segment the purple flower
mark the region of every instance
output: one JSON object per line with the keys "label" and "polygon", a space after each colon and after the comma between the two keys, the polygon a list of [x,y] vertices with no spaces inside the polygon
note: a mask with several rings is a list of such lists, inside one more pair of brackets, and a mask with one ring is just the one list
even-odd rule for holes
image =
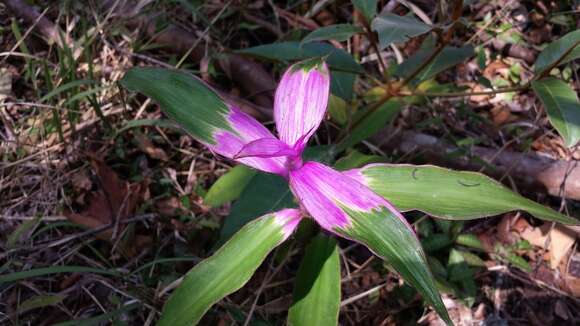
{"label": "purple flower", "polygon": [[295,64],[285,72],[276,91],[274,107],[274,116],[279,137],[277,138],[258,122],[235,107],[230,106],[228,120],[233,130],[214,130],[215,145],[208,144],[209,148],[217,153],[262,171],[280,175],[288,180],[292,191],[306,214],[318,222],[322,228],[334,233],[347,229],[352,225],[351,216],[346,210],[368,212],[386,209],[404,221],[400,213],[389,203],[357,180],[320,163],[314,162],[303,162],[302,154],[310,138],[314,134],[324,118],[329,97],[330,77],[327,65],[322,62],[307,61]]}
{"label": "purple flower", "polygon": [[[124,79],[126,85],[156,99],[169,116],[184,126],[189,133],[215,153],[262,171],[277,174],[288,180],[290,188],[298,201],[300,209],[287,209],[269,214],[281,228],[281,238],[285,239],[290,236],[304,216],[310,216],[324,229],[337,235],[362,243],[396,269],[406,281],[413,285],[447,322],[451,323],[442,301],[438,293],[424,253],[414,231],[401,214],[384,198],[367,187],[365,177],[359,170],[339,172],[318,162],[303,162],[302,154],[309,140],[314,134],[324,118],[329,97],[330,75],[326,64],[318,60],[310,60],[292,65],[284,74],[276,91],[274,107],[274,116],[279,137],[275,137],[268,129],[233,105],[225,103],[218,95],[193,76],[179,72],[147,68],[136,70],[127,74]],[[190,88],[196,95],[189,97]],[[193,97],[197,101],[187,101]]]}

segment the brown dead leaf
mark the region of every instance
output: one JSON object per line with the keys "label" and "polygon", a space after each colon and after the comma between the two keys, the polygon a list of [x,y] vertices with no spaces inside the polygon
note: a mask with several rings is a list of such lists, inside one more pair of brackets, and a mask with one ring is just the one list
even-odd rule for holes
{"label": "brown dead leaf", "polygon": [[152,141],[148,138],[141,132],[136,132],[135,137],[137,144],[138,148],[143,152],[152,158],[157,159],[163,161],[167,161],[168,157],[164,150],[160,148],[155,146]]}
{"label": "brown dead leaf", "polygon": [[529,228],[520,233],[521,237],[529,242],[534,246],[543,247],[548,243],[548,236],[550,240],[548,248],[549,252],[550,267],[556,269],[562,260],[567,254],[574,244],[576,235],[568,229],[559,225],[552,228],[549,223],[546,223],[540,227],[533,228]]}
{"label": "brown dead leaf", "polygon": [[92,182],[87,172],[83,170],[76,173],[72,176],[71,183],[75,190],[80,191],[87,191],[91,189],[92,187]]}
{"label": "brown dead leaf", "polygon": [[520,233],[521,238],[528,241],[531,244],[538,247],[543,247],[545,246],[549,230],[549,224],[546,223],[540,227],[531,227],[527,228]]}
{"label": "brown dead leaf", "polygon": [[512,232],[512,225],[515,220],[517,215],[512,214],[508,213],[503,216],[500,222],[497,227],[497,236],[499,240],[503,243],[508,244],[514,244],[516,240]]}
{"label": "brown dead leaf", "polygon": [[565,279],[566,286],[569,290],[574,296],[580,297],[580,252],[575,252],[570,258],[567,268],[564,279]]}
{"label": "brown dead leaf", "polygon": [[483,72],[483,76],[490,80],[492,80],[499,77],[500,78],[507,79],[509,76],[509,65],[501,60],[496,60],[487,65]]}
{"label": "brown dead leaf", "polygon": [[565,320],[567,320],[570,318],[571,314],[566,304],[562,299],[558,299],[556,302],[554,309],[555,314],[561,318]]}
{"label": "brown dead leaf", "polygon": [[175,197],[171,197],[166,199],[156,201],[155,205],[159,214],[163,216],[172,217],[179,215],[180,211],[184,208],[179,198]]}
{"label": "brown dead leaf", "polygon": [[[93,228],[114,223],[118,218],[121,225],[123,220],[134,214],[138,204],[142,199],[146,187],[144,183],[134,184],[129,183],[120,179],[116,173],[102,161],[95,158],[91,158],[91,164],[96,175],[99,181],[99,189],[89,194],[86,200],[90,205],[81,213],[65,212],[65,216],[72,222]],[[111,240],[112,230],[110,229],[100,233],[98,237],[102,239]]]}
{"label": "brown dead leaf", "polygon": [[551,240],[550,243],[550,249],[551,255],[550,266],[556,269],[564,257],[566,257],[569,251],[575,243],[575,235],[568,230],[558,225],[554,227],[550,233]]}
{"label": "brown dead leaf", "polygon": [[532,227],[525,218],[524,218],[520,216],[513,224],[511,228],[512,228],[512,230],[518,233],[524,232],[527,229]]}
{"label": "brown dead leaf", "polygon": [[500,105],[493,107],[490,112],[493,123],[497,126],[501,126],[505,124],[513,122],[518,120],[517,116],[511,113],[511,111],[509,107],[504,105]]}

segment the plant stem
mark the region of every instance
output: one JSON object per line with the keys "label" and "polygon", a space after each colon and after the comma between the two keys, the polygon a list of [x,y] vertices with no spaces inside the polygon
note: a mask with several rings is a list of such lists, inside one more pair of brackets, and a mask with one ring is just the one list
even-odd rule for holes
{"label": "plant stem", "polygon": [[386,65],[381,55],[380,49],[379,49],[376,38],[371,29],[365,23],[365,29],[368,37],[371,43],[371,45],[374,51],[377,56],[377,58],[382,70],[385,77],[385,82],[388,83],[388,79],[389,79]]}
{"label": "plant stem", "polygon": [[[452,15],[453,23],[445,33],[440,35],[441,41],[437,47],[424,62],[420,65],[399,84],[391,88],[390,83],[386,82],[386,94],[380,100],[376,102],[359,118],[340,132],[338,138],[340,143],[345,138],[347,134],[359,125],[363,121],[375,112],[380,107],[390,99],[396,96],[400,96],[399,91],[410,82],[436,58],[451,40],[454,30],[457,25],[456,23],[460,16],[463,3],[463,0],[457,0],[454,4]],[[362,23],[368,33],[371,33],[370,27],[366,21]],[[374,34],[368,34],[372,44],[376,45],[376,41],[374,38]],[[381,63],[382,59],[378,51],[378,47],[374,47]]]}
{"label": "plant stem", "polygon": [[452,92],[442,93],[432,92],[414,92],[402,94],[400,95],[409,96],[416,96],[439,97],[465,97],[481,95],[493,95],[502,93],[506,93],[527,90],[530,85],[529,83],[521,86],[518,86],[502,88],[490,91],[468,92]]}
{"label": "plant stem", "polygon": [[553,68],[557,67],[576,47],[580,45],[580,41],[577,41],[577,42],[561,55],[558,60],[557,60],[547,68],[539,75],[536,75],[533,79],[533,80],[537,80],[547,76]]}
{"label": "plant stem", "polygon": [[398,85],[392,89],[387,89],[387,93],[380,100],[376,102],[358,119],[351,125],[340,134],[338,138],[341,140],[346,136],[347,132],[352,130],[368,117],[374,113],[377,109],[394,96],[400,89],[411,81],[426,67],[439,55],[445,46],[449,41],[450,37],[448,37],[453,29],[452,26],[448,31],[446,37],[443,37],[442,41],[428,58],[410,74]]}

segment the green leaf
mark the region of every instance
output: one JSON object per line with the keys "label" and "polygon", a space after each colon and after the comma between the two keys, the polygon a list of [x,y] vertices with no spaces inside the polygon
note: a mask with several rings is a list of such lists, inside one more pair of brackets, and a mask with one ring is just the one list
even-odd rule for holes
{"label": "green leaf", "polygon": [[349,101],[352,97],[354,83],[356,74],[365,72],[349,53],[343,50],[326,43],[314,42],[303,44],[299,42],[280,42],[253,47],[236,51],[238,53],[255,57],[263,60],[280,61],[285,62],[315,58],[326,57],[326,61],[331,70],[331,92]]}
{"label": "green leaf", "polygon": [[486,267],[485,261],[484,261],[478,256],[470,252],[466,251],[459,251],[468,265],[474,267]]}
{"label": "green leaf", "polygon": [[[296,207],[293,196],[288,186],[288,182],[283,178],[279,176],[271,174],[257,173],[248,183],[242,192],[239,198],[233,205],[230,213],[226,219],[222,228],[220,236],[219,244],[223,243],[235,233],[244,225],[256,217],[285,208],[291,208]],[[324,146],[308,147],[304,154],[304,159],[325,162],[329,161],[334,149]]]}
{"label": "green leaf", "polygon": [[[357,144],[362,141],[372,136],[380,130],[399,113],[402,108],[401,102],[397,100],[391,100],[386,102],[373,112],[366,117],[356,125],[345,139],[337,145],[339,151],[340,151]],[[364,111],[360,113],[364,115]]]}
{"label": "green leaf", "polygon": [[351,38],[355,34],[363,32],[362,28],[348,24],[337,24],[335,25],[331,25],[319,28],[310,33],[302,40],[302,44],[315,41],[335,40],[340,42],[345,41]]}
{"label": "green leaf", "polygon": [[543,220],[552,221],[568,224],[579,224],[578,220],[561,214],[549,208],[521,196],[511,191],[496,181],[480,173],[458,171],[427,165],[422,166],[405,164],[400,165],[392,164],[374,164],[349,173],[367,185],[374,191],[387,199],[402,211],[418,210],[433,216],[451,220],[466,220],[496,215],[515,210],[523,210]]}
{"label": "green leaf", "polygon": [[[458,64],[463,62],[474,55],[474,49],[471,45],[467,45],[460,48],[452,47],[445,47],[440,54],[427,65],[415,78],[412,82],[413,84],[417,84],[422,81],[432,78],[441,72],[446,70]],[[434,50],[434,47],[428,46],[422,48],[396,68],[395,75],[401,77],[406,77],[408,76],[429,57]]]}
{"label": "green leaf", "polygon": [[233,205],[230,213],[226,219],[221,230],[220,239],[219,243],[223,243],[239,230],[241,227],[256,217],[284,208],[291,208],[296,206],[286,180],[279,176],[271,174],[257,173],[249,182],[241,194],[239,198]]}
{"label": "green leaf", "polygon": [[461,234],[457,236],[456,242],[457,244],[481,250],[485,250],[485,249],[482,243],[476,235],[472,234],[464,233],[466,234]]}
{"label": "green leaf", "polygon": [[176,123],[170,120],[158,119],[140,119],[134,120],[126,121],[121,129],[118,130],[116,134],[118,135],[129,129],[134,128],[146,126],[144,127],[150,127],[154,126],[164,128],[172,129],[180,131],[182,130]]}
{"label": "green leaf", "polygon": [[296,326],[305,325],[326,325],[333,326],[338,324],[338,317],[340,309],[341,295],[341,285],[340,264],[337,244],[334,238],[319,234],[311,242],[307,248],[299,268],[296,278],[293,296],[293,303],[289,311],[288,318],[288,324]]}
{"label": "green leaf", "polygon": [[279,245],[284,240],[283,225],[277,221],[275,214],[269,214],[251,222],[241,229],[212,256],[198,264],[186,274],[183,281],[170,297],[165,305],[158,325],[182,326],[196,324],[210,307],[221,299],[242,287],[250,278],[272,249]]}
{"label": "green leaf", "polygon": [[384,162],[385,158],[381,156],[375,155],[370,155],[364,154],[356,150],[351,150],[347,155],[336,161],[334,168],[340,171],[360,167],[372,163]]}
{"label": "green leaf", "polygon": [[421,240],[421,243],[426,252],[434,252],[446,247],[452,244],[453,240],[447,234],[441,233],[435,233]]}
{"label": "green leaf", "polygon": [[365,18],[367,22],[371,22],[376,15],[377,13],[377,0],[352,0],[353,5],[355,9],[359,11]]}
{"label": "green leaf", "polygon": [[168,116],[185,128],[194,139],[210,144],[216,144],[212,133],[217,129],[233,131],[227,119],[229,108],[225,103],[214,91],[210,89],[200,80],[191,74],[179,71],[157,68],[132,68],[125,75],[121,81],[122,85],[132,91],[137,91],[151,98],[157,102]]}
{"label": "green leaf", "polygon": [[534,91],[543,103],[550,121],[565,141],[566,146],[570,147],[576,145],[580,139],[580,103],[576,91],[571,88],[568,84],[561,80],[553,78],[546,78],[540,80],[532,81],[532,87]]}
{"label": "green leaf", "polygon": [[213,184],[204,198],[204,203],[212,207],[217,207],[222,205],[227,202],[237,199],[248,184],[253,178],[256,175],[257,171],[242,165],[238,165],[229,170],[227,173],[222,176]]}
{"label": "green leaf", "polygon": [[412,16],[401,16],[387,12],[381,14],[372,21],[371,28],[378,33],[379,41],[379,46],[381,50],[387,47],[392,43],[406,42],[409,38],[423,34],[431,30],[432,27],[421,22]]}
{"label": "green leaf", "polygon": [[353,96],[353,90],[356,77],[356,74],[340,71],[335,70],[331,70],[330,74],[331,76],[331,86],[330,84],[331,93],[336,95],[345,100],[350,101]]}
{"label": "green leaf", "polygon": [[370,212],[349,209],[348,207],[341,207],[347,213],[352,225],[341,229],[336,227],[335,232],[345,237],[361,243],[368,247],[371,251],[384,260],[398,272],[406,282],[412,285],[448,324],[452,325],[445,307],[437,290],[436,284],[419,241],[411,227],[404,221],[386,208],[376,209]]}
{"label": "green leaf", "polygon": [[42,217],[43,216],[39,215],[32,219],[25,221],[21,224],[7,237],[6,242],[6,247],[10,249],[14,248],[23,235],[27,233],[37,226]]}
{"label": "green leaf", "polygon": [[331,45],[326,43],[316,42],[301,45],[301,42],[281,42],[263,45],[235,51],[236,53],[253,56],[261,59],[277,61],[288,61],[303,60],[316,57],[327,57],[326,61],[330,68],[339,71],[354,73],[364,73],[363,69],[354,59],[349,53],[341,49],[338,49]]}
{"label": "green leaf", "polygon": [[449,279],[452,281],[460,281],[472,278],[473,274],[464,257],[461,252],[455,249],[451,249],[450,251],[448,263],[448,269]]}
{"label": "green leaf", "polygon": [[348,111],[350,110],[349,105],[341,98],[332,94],[331,94],[329,98],[327,110],[332,120],[333,120],[343,126],[348,121],[349,113]]}
{"label": "green leaf", "polygon": [[549,44],[538,56],[534,65],[534,72],[538,75],[542,73],[560,60],[559,64],[563,64],[571,61],[580,58],[580,30],[576,30],[569,33],[557,40]]}
{"label": "green leaf", "polygon": [[61,295],[38,295],[30,298],[22,302],[18,307],[18,315],[34,309],[41,308],[49,306],[54,306],[62,302],[67,296]]}

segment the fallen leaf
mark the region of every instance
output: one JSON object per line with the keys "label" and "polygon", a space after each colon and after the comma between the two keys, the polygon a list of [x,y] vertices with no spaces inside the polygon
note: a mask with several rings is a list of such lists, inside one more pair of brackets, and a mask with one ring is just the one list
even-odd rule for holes
{"label": "fallen leaf", "polygon": [[76,173],[72,176],[71,181],[73,188],[78,191],[81,190],[87,191],[91,189],[92,187],[92,182],[89,176],[86,171],[83,170]]}
{"label": "fallen leaf", "polygon": [[555,225],[552,229],[549,223],[546,223],[540,227],[533,228],[529,228],[520,233],[521,237],[529,242],[533,245],[540,247],[544,247],[548,240],[548,236],[550,239],[548,249],[549,253],[550,267],[554,269],[557,268],[560,263],[574,244],[576,236],[574,232],[560,225]]}
{"label": "fallen leaf", "polygon": [[543,247],[545,246],[549,230],[549,224],[545,224],[540,227],[531,227],[524,230],[520,233],[521,238],[528,241],[531,244],[538,247]]}
{"label": "fallen leaf", "polygon": [[490,80],[500,77],[500,78],[507,79],[509,75],[509,65],[501,60],[496,60],[487,65],[483,72],[483,76]]}
{"label": "fallen leaf", "polygon": [[155,205],[157,210],[160,215],[170,217],[174,217],[179,215],[180,211],[184,208],[179,198],[175,197],[171,197],[166,199],[156,201]]}
{"label": "fallen leaf", "polygon": [[567,254],[574,244],[575,240],[575,235],[568,230],[557,225],[550,232],[550,250],[551,254],[550,265],[553,268],[557,268],[562,260]]}
{"label": "fallen leaf", "polygon": [[510,108],[507,106],[501,105],[500,105],[493,107],[490,111],[491,116],[493,123],[497,126],[501,126],[505,124],[513,122],[518,120],[518,117],[516,115],[512,114]]}
{"label": "fallen leaf", "polygon": [[579,297],[580,295],[580,252],[575,252],[570,259],[564,279],[567,287],[574,296]]}
{"label": "fallen leaf", "polygon": [[141,132],[135,132],[135,138],[137,143],[137,147],[143,152],[152,158],[157,159],[163,161],[167,161],[168,157],[164,150],[160,148],[155,146],[152,141],[148,138]]}
{"label": "fallen leaf", "polygon": [[[91,165],[98,180],[99,189],[91,193],[89,193],[86,200],[89,204],[87,208],[80,213],[68,212],[64,214],[68,219],[75,223],[91,228],[95,228],[117,222],[122,226],[125,219],[135,214],[136,209],[138,205],[142,200],[147,188],[145,183],[132,184],[120,179],[116,172],[99,159],[91,157]],[[106,240],[112,240],[113,230],[112,228],[98,234],[97,237]]]}

